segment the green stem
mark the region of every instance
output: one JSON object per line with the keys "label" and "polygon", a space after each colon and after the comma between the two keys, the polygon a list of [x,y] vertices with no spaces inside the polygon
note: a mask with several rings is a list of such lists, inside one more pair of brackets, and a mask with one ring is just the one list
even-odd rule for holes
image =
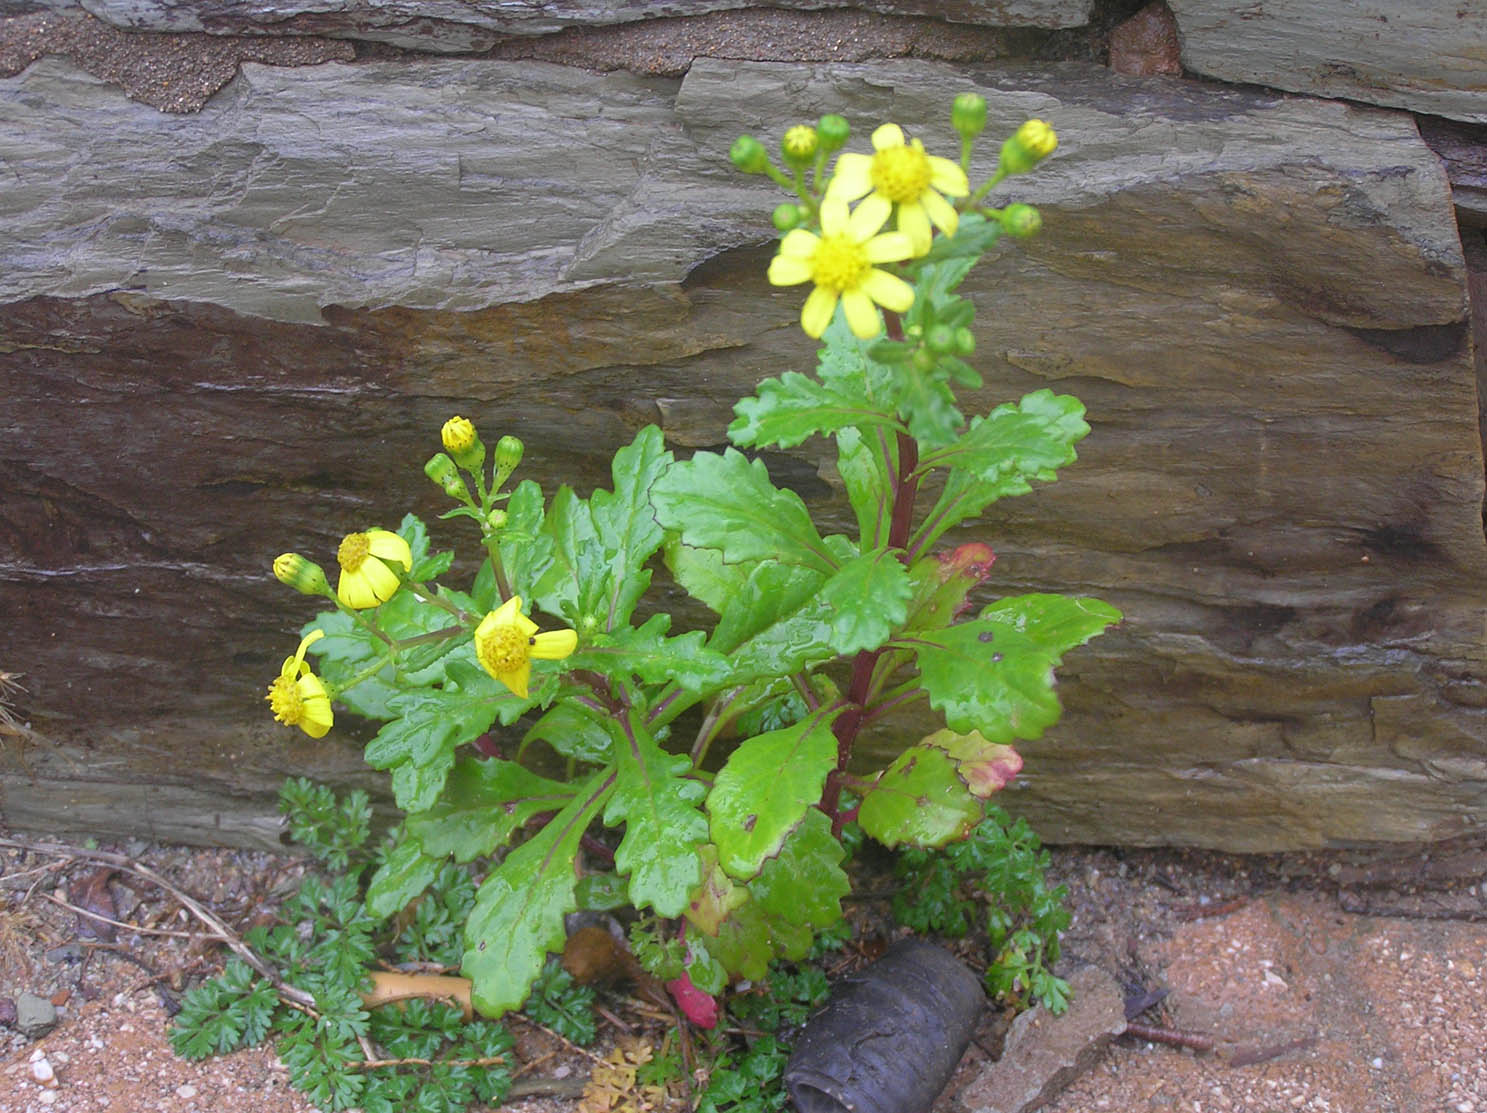
{"label": "green stem", "polygon": [[1000,167],[992,177],[959,206],[964,210],[972,208],[1008,175],[1004,172]]}

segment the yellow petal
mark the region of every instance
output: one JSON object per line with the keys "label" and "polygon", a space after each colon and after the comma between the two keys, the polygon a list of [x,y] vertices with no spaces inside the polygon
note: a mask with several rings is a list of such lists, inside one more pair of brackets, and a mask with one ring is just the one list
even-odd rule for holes
{"label": "yellow petal", "polygon": [[522,600],[520,596],[512,596],[506,600],[494,611],[489,613],[481,623],[480,630],[487,630],[487,623],[492,627],[513,624],[517,615],[521,614]]}
{"label": "yellow petal", "polygon": [[899,126],[893,123],[885,123],[874,130],[871,136],[872,145],[877,152],[887,149],[906,145],[904,133]]}
{"label": "yellow petal", "polygon": [[404,539],[394,533],[378,529],[373,529],[366,532],[369,544],[367,549],[371,554],[384,560],[401,564],[405,571],[411,570],[412,558],[410,546]]}
{"label": "yellow petal", "polygon": [[787,286],[806,282],[812,277],[813,271],[811,263],[807,260],[786,257],[782,254],[774,257],[771,261],[767,274],[769,283],[778,286]]}
{"label": "yellow petal", "polygon": [[929,251],[932,241],[932,232],[929,219],[922,204],[915,202],[900,205],[898,209],[897,226],[899,231],[910,237],[915,255],[923,255]]}
{"label": "yellow petal", "polygon": [[496,679],[521,699],[528,699],[528,687],[531,669],[530,663],[524,663],[516,669],[497,675]]}
{"label": "yellow petal", "polygon": [[809,260],[814,254],[819,244],[819,237],[804,228],[795,228],[785,235],[780,244],[779,255],[791,258]]}
{"label": "yellow petal", "polygon": [[[370,562],[366,562],[355,574],[342,571],[338,581],[337,596],[341,603],[352,609],[365,609],[377,606],[382,601],[377,596],[375,590],[363,571]],[[386,566],[379,563],[378,566],[386,573]]]}
{"label": "yellow petal", "polygon": [[809,295],[803,307],[801,315],[801,324],[804,331],[814,339],[819,339],[829,325],[834,314],[837,300],[837,296],[832,290],[818,286]]}
{"label": "yellow petal", "polygon": [[965,173],[957,162],[938,156],[927,156],[931,172],[931,183],[932,187],[949,196],[955,197],[966,196],[969,192],[969,184]]}
{"label": "yellow petal", "polygon": [[932,190],[924,193],[921,198],[921,203],[931,222],[947,235],[954,235],[958,225],[958,214],[953,205]]}
{"label": "yellow petal", "polygon": [[400,581],[396,572],[379,558],[367,559],[357,573],[365,581],[379,602],[385,602],[395,595],[400,585]]}
{"label": "yellow petal", "polygon": [[875,191],[860,202],[852,213],[848,225],[848,236],[855,241],[861,242],[870,238],[882,228],[891,214],[893,205],[890,199]]}
{"label": "yellow petal", "polygon": [[827,236],[834,236],[843,233],[849,225],[849,213],[847,200],[840,198],[832,198],[828,196],[821,204],[820,215],[823,234]]}
{"label": "yellow petal", "polygon": [[568,629],[538,633],[531,643],[529,654],[534,659],[558,660],[568,657],[576,650],[578,637],[576,631]]}
{"label": "yellow petal", "polygon": [[915,256],[914,245],[908,236],[900,232],[890,232],[878,235],[866,242],[863,246],[867,259],[873,263],[895,262],[905,260]]}
{"label": "yellow petal", "polygon": [[882,321],[879,313],[868,294],[859,289],[844,291],[841,298],[848,324],[854,334],[861,339],[870,339],[878,335],[882,328]]}
{"label": "yellow petal", "polygon": [[871,177],[872,157],[855,153],[844,153],[838,157],[833,177],[828,185],[826,194],[827,198],[838,198],[848,201],[854,200],[870,192],[873,188]]}
{"label": "yellow petal", "polygon": [[904,313],[912,306],[914,298],[914,289],[909,283],[883,270],[872,268],[867,272],[858,288],[875,302],[895,312]]}

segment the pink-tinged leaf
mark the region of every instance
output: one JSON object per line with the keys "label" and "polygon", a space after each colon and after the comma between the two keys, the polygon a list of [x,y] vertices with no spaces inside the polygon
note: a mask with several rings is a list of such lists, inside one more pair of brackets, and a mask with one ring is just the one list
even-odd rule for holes
{"label": "pink-tinged leaf", "polygon": [[1008,785],[1023,768],[1023,758],[1012,746],[992,743],[976,732],[961,734],[946,729],[938,731],[922,739],[922,743],[944,751],[956,764],[958,774],[974,797],[985,799]]}
{"label": "pink-tinged leaf", "polygon": [[691,1022],[702,1028],[711,1029],[716,1027],[718,1019],[718,1005],[716,999],[696,987],[684,972],[680,977],[666,983],[666,987],[682,1012]]}
{"label": "pink-tinged leaf", "polygon": [[909,606],[909,629],[926,629],[947,626],[967,610],[969,593],[988,577],[996,557],[991,547],[979,542],[969,542],[919,561],[909,571],[914,590]]}

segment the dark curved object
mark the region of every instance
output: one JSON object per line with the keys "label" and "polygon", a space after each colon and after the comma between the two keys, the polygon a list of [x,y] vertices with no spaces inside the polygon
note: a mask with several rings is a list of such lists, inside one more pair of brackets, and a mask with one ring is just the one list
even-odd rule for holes
{"label": "dark curved object", "polygon": [[877,962],[837,982],[824,1008],[810,1019],[788,1063],[783,1079],[798,1113],[921,1113],[929,1108],[949,1080],[969,1042],[986,1001],[978,978],[947,951],[930,943],[911,939],[894,944]]}

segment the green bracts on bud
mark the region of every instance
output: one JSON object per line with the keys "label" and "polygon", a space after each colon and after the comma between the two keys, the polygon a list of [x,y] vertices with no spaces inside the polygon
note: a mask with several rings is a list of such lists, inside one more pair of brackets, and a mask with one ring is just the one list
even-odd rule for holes
{"label": "green bracts on bud", "polygon": [[1020,203],[1015,203],[1007,206],[996,216],[1005,233],[1017,238],[1027,238],[1037,234],[1041,229],[1042,224],[1041,215],[1034,206]]}
{"label": "green bracts on bud", "polygon": [[503,435],[498,442],[495,451],[495,470],[494,487],[499,487],[514,471],[520,463],[524,454],[524,443],[518,438],[511,435]]}
{"label": "green bracts on bud", "polygon": [[1045,121],[1032,119],[1023,123],[1015,133],[1004,142],[1001,149],[999,168],[1003,174],[1010,175],[1028,172],[1051,153],[1057,147],[1057,135]]}
{"label": "green bracts on bud", "polygon": [[738,137],[732,145],[729,155],[730,161],[740,171],[751,174],[761,174],[767,171],[769,164],[769,157],[763,145],[753,136],[745,134]]}
{"label": "green bracts on bud", "polygon": [[441,430],[441,439],[445,449],[459,466],[471,472],[478,471],[484,463],[485,455],[485,448],[472,422],[461,416],[455,416],[446,421]]}
{"label": "green bracts on bud", "polygon": [[460,501],[468,501],[468,492],[464,482],[460,477],[454,460],[444,453],[437,453],[427,461],[424,467],[425,474],[450,497]]}
{"label": "green bracts on bud", "polygon": [[506,510],[497,508],[490,511],[486,519],[488,527],[493,531],[498,531],[506,525],[508,518],[508,514]]}
{"label": "green bracts on bud", "polygon": [[324,595],[330,592],[323,568],[296,553],[285,553],[276,558],[273,564],[273,573],[280,582],[306,595]]}
{"label": "green bracts on bud", "polygon": [[965,140],[973,140],[984,131],[987,120],[987,103],[984,97],[973,93],[964,93],[956,96],[952,106],[952,124],[959,135]]}
{"label": "green bracts on bud", "polygon": [[781,151],[786,163],[794,167],[804,167],[809,165],[815,158],[819,145],[818,131],[809,125],[796,125],[786,131],[781,142]]}
{"label": "green bracts on bud", "polygon": [[850,136],[850,125],[844,117],[836,114],[822,115],[818,121],[816,130],[820,149],[828,154],[837,150],[844,146]]}

